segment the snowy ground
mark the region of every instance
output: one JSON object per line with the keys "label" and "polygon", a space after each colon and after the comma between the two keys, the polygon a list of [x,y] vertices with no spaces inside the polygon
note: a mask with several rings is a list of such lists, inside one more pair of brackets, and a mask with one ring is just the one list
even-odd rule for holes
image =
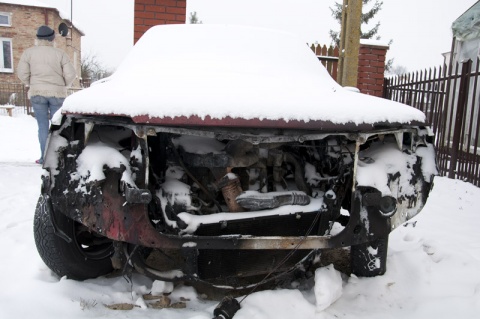
{"label": "snowy ground", "polygon": [[[242,304],[242,309],[235,315],[235,319],[298,318],[306,319],[321,318],[478,318],[480,313],[480,208],[480,189],[466,183],[441,177],[435,179],[434,189],[422,213],[404,227],[399,227],[390,236],[388,263],[386,275],[374,278],[340,277],[337,271],[326,269],[316,272],[318,280],[314,288],[303,292],[295,289],[257,292],[249,296]],[[43,263],[37,253],[34,243],[32,229],[32,220],[40,184],[41,167],[32,163],[39,157],[35,120],[29,116],[17,114],[13,118],[0,114],[0,249],[2,253],[0,270],[0,318],[71,318],[124,318],[209,319],[217,302],[204,300],[190,287],[176,287],[170,297],[174,303],[184,298],[188,300],[184,309],[151,309],[141,296],[152,291],[152,281],[137,275],[130,284],[123,278],[102,278],[80,282],[57,278]],[[136,305],[133,310],[111,310],[104,305],[127,303]],[[320,310],[323,300],[334,296],[335,292],[340,294],[339,299],[324,310]]]}

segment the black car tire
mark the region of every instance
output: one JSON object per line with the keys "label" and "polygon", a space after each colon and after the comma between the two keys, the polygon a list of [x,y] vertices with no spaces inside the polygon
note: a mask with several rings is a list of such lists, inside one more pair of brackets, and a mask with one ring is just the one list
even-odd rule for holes
{"label": "black car tire", "polygon": [[[82,280],[93,278],[110,273],[113,269],[110,257],[113,253],[113,248],[112,241],[105,238],[89,232],[81,232],[82,225],[69,218],[63,214],[47,208],[48,204],[44,195],[41,195],[37,204],[34,219],[34,238],[37,249],[42,259],[49,268],[60,277],[66,276],[71,279]],[[61,231],[65,236],[62,237],[58,235]],[[53,217],[55,225],[51,222]],[[50,217],[50,211],[54,215]]]}
{"label": "black car tire", "polygon": [[[388,247],[388,236],[381,238],[374,241],[352,246],[351,249],[351,267],[352,273],[360,277],[372,277],[382,275],[386,272],[386,266]],[[372,254],[375,250],[376,254]]]}

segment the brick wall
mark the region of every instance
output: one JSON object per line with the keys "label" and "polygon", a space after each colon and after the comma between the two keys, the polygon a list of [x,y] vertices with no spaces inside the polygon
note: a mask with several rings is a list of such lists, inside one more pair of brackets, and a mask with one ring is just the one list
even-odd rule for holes
{"label": "brick wall", "polygon": [[186,0],[135,0],[134,25],[134,43],[136,43],[141,36],[152,26],[164,24],[184,24],[186,19]]}
{"label": "brick wall", "polygon": [[[81,43],[81,34],[77,29],[73,28],[73,36],[62,37],[58,33],[58,25],[63,21],[55,9],[43,8],[8,4],[0,3],[0,12],[8,12],[12,14],[11,18],[12,26],[8,27],[0,26],[0,37],[8,38],[12,39],[13,59],[13,68],[15,72],[21,56],[24,50],[34,45],[36,37],[36,30],[41,25],[47,25],[56,31],[55,46],[67,52],[77,72],[80,79]],[[17,83],[21,83],[15,73],[6,73],[0,72],[0,82]],[[79,83],[77,79],[73,85],[78,87]]]}
{"label": "brick wall", "polygon": [[389,46],[370,44],[364,44],[360,43],[359,55],[358,76],[357,87],[362,93],[375,96],[382,97],[383,92],[383,88],[386,54]]}

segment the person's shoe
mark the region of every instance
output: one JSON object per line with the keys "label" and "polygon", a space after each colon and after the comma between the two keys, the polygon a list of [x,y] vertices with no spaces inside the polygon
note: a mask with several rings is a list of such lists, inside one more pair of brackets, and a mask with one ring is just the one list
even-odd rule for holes
{"label": "person's shoe", "polygon": [[41,164],[39,165],[43,164],[43,160],[41,159],[39,159],[34,162],[37,164]]}

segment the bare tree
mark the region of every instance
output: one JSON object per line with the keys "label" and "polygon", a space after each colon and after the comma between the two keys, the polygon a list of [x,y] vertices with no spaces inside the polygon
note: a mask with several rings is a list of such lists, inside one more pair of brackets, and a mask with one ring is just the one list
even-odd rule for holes
{"label": "bare tree", "polygon": [[104,64],[100,62],[95,54],[89,53],[81,57],[81,77],[84,82],[90,82],[90,83],[109,76],[114,72],[107,68]]}
{"label": "bare tree", "polygon": [[393,65],[388,73],[388,75],[402,75],[407,73],[408,71],[407,67],[406,67],[402,65]]}

